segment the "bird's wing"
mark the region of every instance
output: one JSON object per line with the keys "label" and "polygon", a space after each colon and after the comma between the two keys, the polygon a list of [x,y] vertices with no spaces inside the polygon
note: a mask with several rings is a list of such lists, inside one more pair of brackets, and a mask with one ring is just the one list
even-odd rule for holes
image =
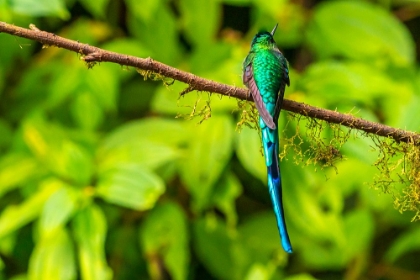
{"label": "bird's wing", "polygon": [[284,97],[284,94],[286,85],[290,86],[288,63],[286,59],[280,51],[280,50],[276,48],[276,49],[273,50],[273,53],[279,60],[281,64],[281,71],[282,69],[281,78],[281,82],[277,99],[276,104],[274,118],[276,121],[279,117],[279,115],[281,110]]}
{"label": "bird's wing", "polygon": [[258,88],[255,82],[254,76],[253,74],[252,65],[251,61],[248,61],[248,56],[244,64],[243,79],[243,83],[247,86],[251,93],[254,101],[256,105],[258,111],[265,124],[271,129],[275,129],[276,128],[276,124],[274,123],[273,118],[270,114],[266,108],[262,99],[262,97]]}

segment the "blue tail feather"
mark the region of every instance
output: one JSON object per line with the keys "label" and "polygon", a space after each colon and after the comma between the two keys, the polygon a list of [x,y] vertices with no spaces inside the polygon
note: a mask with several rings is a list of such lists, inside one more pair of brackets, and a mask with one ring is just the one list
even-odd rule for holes
{"label": "blue tail feather", "polygon": [[292,248],[290,240],[288,235],[284,216],[284,212],[282,202],[282,189],[281,176],[278,156],[279,154],[279,144],[278,129],[272,129],[265,127],[262,132],[262,139],[264,150],[265,159],[267,167],[268,181],[268,186],[277,222],[278,229],[281,237],[281,241],[283,249],[288,253],[292,253]]}

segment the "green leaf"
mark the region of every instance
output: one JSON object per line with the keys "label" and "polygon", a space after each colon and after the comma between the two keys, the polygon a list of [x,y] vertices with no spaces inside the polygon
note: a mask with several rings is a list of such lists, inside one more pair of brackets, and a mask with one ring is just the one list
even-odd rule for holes
{"label": "green leaf", "polygon": [[207,121],[199,125],[195,125],[193,129],[194,133],[190,140],[189,147],[189,156],[181,163],[181,175],[189,190],[194,199],[193,203],[196,210],[201,210],[209,201],[214,185],[225,169],[231,156],[233,140],[233,127],[230,116],[221,115],[219,116],[214,116]]}
{"label": "green leaf", "polygon": [[412,65],[415,59],[414,50],[415,50],[413,41],[406,27],[388,12],[378,6],[362,1],[329,1],[319,5],[314,14],[313,19],[307,31],[307,37],[310,44],[320,57],[330,57],[336,55],[340,55],[359,60],[373,60],[371,59],[390,61],[397,65],[403,66]]}
{"label": "green leaf", "polygon": [[[242,267],[247,273],[248,277],[254,273],[262,273],[268,275],[266,276],[273,274],[274,269],[279,266],[286,266],[289,256],[281,247],[280,239],[276,224],[276,220],[273,211],[265,211],[254,215],[253,215],[247,219],[239,226],[238,230],[240,237],[237,243],[237,247],[242,246],[245,253],[241,260]],[[264,264],[264,267],[258,267],[258,264]],[[255,267],[250,269],[253,264]]]}
{"label": "green leaf", "polygon": [[[235,49],[233,45],[225,42],[215,41],[217,42],[212,42],[205,45],[199,45],[195,47],[191,55],[189,62],[191,72],[204,77],[210,78],[215,69],[223,68],[225,70],[224,73],[226,75],[233,74],[238,76],[241,70],[242,61],[238,61],[237,69],[236,73],[229,73],[226,68],[223,67],[226,61],[238,56],[238,58],[243,60],[247,53],[240,53],[242,52],[235,53]],[[239,82],[241,79],[239,76]],[[208,50],[211,49],[211,52]]]}
{"label": "green leaf", "polygon": [[[1,196],[13,189],[23,184],[43,170],[39,166],[37,162],[33,158],[26,155],[20,154],[9,154],[0,158],[0,196]],[[16,176],[17,173],[20,176]]]}
{"label": "green leaf", "polygon": [[155,272],[154,268],[156,257],[163,258],[164,263],[174,280],[187,279],[189,259],[189,251],[188,244],[189,240],[186,217],[182,209],[176,203],[166,203],[157,206],[148,214],[142,226],[140,233],[140,241],[145,255],[148,256],[149,272],[152,280]]}
{"label": "green leaf", "polygon": [[255,16],[254,28],[251,29],[253,35],[260,30],[264,30],[271,31],[275,23],[278,23],[278,27],[275,34],[274,38],[280,49],[285,46],[290,47],[295,47],[300,45],[304,36],[304,28],[306,27],[307,17],[307,9],[298,3],[292,1],[282,0],[277,0],[273,1],[256,1],[252,2],[258,7],[258,12]]}
{"label": "green leaf", "polygon": [[41,239],[36,245],[31,257],[28,270],[28,278],[32,280],[56,279],[58,280],[77,279],[73,246],[70,238],[66,230],[62,228],[58,228],[52,235],[48,235],[48,237]]}
{"label": "green leaf", "polygon": [[114,149],[110,150],[105,154],[100,155],[100,163],[98,168],[100,173],[103,173],[114,168],[118,168],[119,165],[124,164],[134,164],[152,169],[156,169],[156,168],[180,158],[181,154],[180,151],[167,143],[161,143],[143,139],[136,138],[132,138]]}
{"label": "green leaf", "polygon": [[105,240],[107,231],[107,227],[105,217],[100,208],[95,205],[91,205],[77,213],[73,221],[73,231],[77,242],[78,256],[81,273],[81,278],[86,280],[107,279],[112,279],[112,270],[107,266],[104,247],[105,247]]}
{"label": "green leaf", "polygon": [[99,147],[97,158],[100,173],[119,166],[120,164],[133,163],[141,165],[150,169],[154,169],[178,158],[182,155],[179,146],[186,143],[188,134],[185,133],[185,124],[177,121],[155,118],[143,120],[132,122],[120,127],[106,137]]}
{"label": "green leaf", "polygon": [[105,173],[101,174],[97,189],[97,195],[108,202],[137,210],[144,210],[152,208],[158,199],[165,191],[165,186],[162,179],[141,165],[133,164],[122,164],[114,169],[112,169]]}
{"label": "green leaf", "polygon": [[264,159],[261,142],[258,131],[244,126],[240,132],[237,136],[236,147],[236,151],[238,158],[242,165],[249,173],[253,175],[264,183],[266,182],[267,172]]}
{"label": "green leaf", "polygon": [[235,226],[237,222],[237,215],[235,207],[236,199],[241,195],[242,191],[242,187],[240,182],[236,176],[232,172],[229,175],[223,176],[219,183],[215,187],[213,194],[213,198],[214,203],[221,212],[225,214],[227,221],[228,226]]}
{"label": "green leaf", "polygon": [[83,129],[92,130],[102,123],[104,117],[102,108],[99,105],[93,95],[88,92],[79,92],[74,100],[71,105],[71,110],[73,117],[77,123],[79,127]]}
{"label": "green leaf", "polygon": [[12,0],[8,2],[10,2],[10,6],[14,12],[23,14],[31,16],[57,16],[63,19],[68,19],[70,15],[65,6],[65,1],[61,0],[40,0],[36,1],[28,0]]}
{"label": "green leaf", "polygon": [[63,186],[49,197],[44,206],[40,218],[40,227],[41,236],[46,236],[52,233],[58,228],[63,227],[71,217],[76,208],[77,198],[76,193],[72,189],[67,186]]}
{"label": "green leaf", "polygon": [[169,5],[162,4],[163,1],[146,0],[141,2],[134,0],[127,0],[126,3],[128,8],[127,25],[130,32],[144,43],[148,49],[153,50],[150,56],[157,60],[170,65],[175,65],[180,58],[180,47],[177,29],[177,20]]}
{"label": "green leaf", "polygon": [[57,180],[52,179],[44,181],[40,184],[40,189],[19,205],[10,205],[6,207],[3,211],[0,216],[0,238],[14,231],[30,222],[39,216],[43,208],[45,203],[52,193],[63,186],[63,182]]}
{"label": "green leaf", "polygon": [[95,67],[94,71],[84,70],[83,88],[94,96],[94,100],[106,111],[116,111],[117,105],[117,99],[118,93],[119,81],[110,68],[106,67]]}
{"label": "green leaf", "polygon": [[249,269],[248,273],[244,279],[247,280],[268,280],[272,279],[273,273],[273,267],[269,265],[263,265],[258,263],[254,263]]}
{"label": "green leaf", "polygon": [[84,0],[79,0],[80,3],[92,14],[97,18],[105,19],[105,15],[107,6],[109,2],[109,0],[98,0],[94,1]]}
{"label": "green leaf", "polygon": [[[216,1],[205,1],[185,0],[180,2],[179,3],[180,11],[182,15],[182,21],[185,32],[188,37],[194,44],[199,45],[207,45],[215,39],[219,24],[218,25],[219,17],[219,9],[221,9],[220,4]],[[207,20],[202,20],[205,18]]]}
{"label": "green leaf", "polygon": [[[82,64],[78,61],[71,60],[69,65],[61,71],[57,73],[49,73],[55,76],[50,85],[48,97],[44,102],[46,107],[55,109],[59,106],[65,106],[69,103],[73,118],[78,125],[85,129],[92,129],[97,127],[101,122],[104,117],[105,112],[112,112],[116,111],[117,105],[117,97],[119,77],[110,67],[97,67],[93,70],[89,70]],[[63,67],[62,64],[56,67]],[[99,25],[98,29],[102,28]]]}
{"label": "green leaf", "polygon": [[[359,102],[360,104],[374,106],[376,99],[389,97],[400,91],[400,83],[395,82],[388,76],[376,68],[368,64],[355,62],[322,61],[311,65],[307,69],[299,82],[306,93],[311,93],[308,102],[317,105],[336,109],[339,106],[354,106],[355,102]],[[323,96],[322,100],[316,99],[316,96]]]}
{"label": "green leaf", "polygon": [[420,98],[418,94],[418,88],[412,88],[408,84],[403,82],[399,82],[399,84],[398,93],[383,100],[383,104],[382,111],[386,120],[386,124],[398,128],[403,128],[404,130],[415,131],[419,131],[420,125],[420,110],[418,110],[418,105],[420,101]]}
{"label": "green leaf", "polygon": [[238,277],[233,254],[234,239],[230,236],[222,223],[214,217],[209,216],[206,218],[202,218],[195,223],[193,228],[194,240],[194,248],[198,258],[200,261],[215,278],[220,279],[240,279]]}
{"label": "green leaf", "polygon": [[[341,221],[341,214],[334,211],[325,211],[324,206],[321,202],[323,197],[318,195],[322,188],[320,187],[325,181],[325,177],[315,174],[291,164],[291,160],[288,160],[281,164],[283,192],[283,201],[286,215],[286,222],[291,233],[296,230],[307,236],[300,241],[304,242],[309,239],[320,243],[329,242],[339,247],[345,245],[345,236]],[[330,202],[327,201],[326,205],[328,209],[339,208],[339,205],[329,205]],[[341,195],[338,191],[332,195]],[[300,237],[304,236],[301,233]]]}
{"label": "green leaf", "polygon": [[308,266],[313,269],[334,270],[344,269],[349,261],[347,254],[343,253],[344,247],[334,247],[327,243],[315,242],[311,240],[307,240],[306,242],[300,242],[304,248],[301,252],[302,259]]}
{"label": "green leaf", "polygon": [[158,12],[159,8],[165,1],[159,0],[146,0],[141,2],[133,0],[127,0],[126,3],[129,8],[130,11],[147,22],[153,20],[153,15],[154,15]]}
{"label": "green leaf", "polygon": [[62,177],[73,181],[78,184],[88,184],[89,180],[92,175],[92,165],[91,158],[84,148],[69,140],[63,129],[59,127],[48,123],[39,115],[33,115],[23,123],[23,135],[25,142],[35,156],[53,172]]}
{"label": "green leaf", "polygon": [[343,222],[344,222],[344,229],[347,239],[346,254],[349,254],[349,259],[357,255],[357,254],[364,253],[369,250],[369,243],[370,245],[374,234],[374,221],[371,213],[366,209],[362,209],[360,210],[353,211],[345,215]]}
{"label": "green leaf", "polygon": [[189,136],[185,133],[186,127],[185,123],[179,121],[162,118],[148,118],[140,120],[129,122],[119,127],[105,138],[100,147],[99,154],[105,154],[110,151],[134,142],[141,141],[145,139],[152,142],[157,142],[161,144],[171,145],[175,146],[185,144]]}
{"label": "green leaf", "polygon": [[[307,240],[304,244],[306,250],[302,250],[304,260],[310,267],[317,268],[326,268],[335,269],[344,268],[349,261],[369,250],[368,245],[371,241],[374,232],[372,216],[367,210],[357,210],[350,213],[344,217],[343,229],[346,237],[345,241],[342,243],[329,243],[327,247],[324,242],[315,242],[312,240]],[[337,229],[333,228],[329,229],[332,231]]]}
{"label": "green leaf", "polygon": [[[58,68],[60,65],[51,65],[55,67],[50,70],[51,74],[49,75],[54,75],[54,77],[48,85],[49,87],[49,93],[45,99],[44,103],[47,108],[53,108],[63,104],[67,104],[70,99],[73,95],[76,95],[79,89],[80,82],[84,79],[86,73],[86,69],[77,60],[77,63],[72,61],[70,67],[60,67],[60,71],[54,73],[54,69]],[[36,78],[36,72],[35,74],[35,78]],[[31,81],[26,82],[30,83]],[[26,78],[29,79],[30,77]]]}

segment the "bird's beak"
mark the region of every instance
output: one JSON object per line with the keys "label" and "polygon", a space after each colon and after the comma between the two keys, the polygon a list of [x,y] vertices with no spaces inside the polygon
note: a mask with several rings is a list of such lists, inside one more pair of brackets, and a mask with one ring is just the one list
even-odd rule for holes
{"label": "bird's beak", "polygon": [[278,23],[277,23],[271,32],[271,34],[273,37],[278,26]]}

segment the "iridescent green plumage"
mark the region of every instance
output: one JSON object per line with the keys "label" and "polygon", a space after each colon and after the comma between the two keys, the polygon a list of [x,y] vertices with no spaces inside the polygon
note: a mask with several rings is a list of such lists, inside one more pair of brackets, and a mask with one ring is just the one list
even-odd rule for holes
{"label": "iridescent green plumage", "polygon": [[288,65],[287,61],[276,45],[273,36],[277,26],[270,32],[260,32],[256,34],[252,42],[250,51],[243,64],[243,81],[250,91],[260,115],[259,123],[262,133],[262,140],[268,176],[268,186],[271,197],[283,248],[286,252],[291,253],[292,249],[285,223],[282,202],[281,178],[278,160],[279,151],[278,120],[284,96],[285,87],[290,84],[289,78]]}

